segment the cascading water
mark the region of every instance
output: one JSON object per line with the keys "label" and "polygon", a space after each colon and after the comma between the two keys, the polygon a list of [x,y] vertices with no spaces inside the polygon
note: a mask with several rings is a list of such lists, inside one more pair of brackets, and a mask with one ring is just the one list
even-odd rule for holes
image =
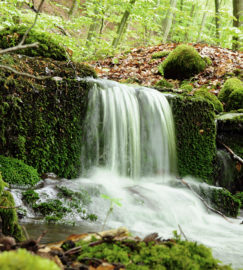
{"label": "cascading water", "polygon": [[[92,197],[92,202],[89,206],[89,211],[98,215],[98,221],[95,225],[95,231],[98,225],[102,229],[106,214],[109,210],[111,202],[102,198],[100,194],[105,194],[109,197],[119,199],[122,206],[113,205],[114,210],[109,216],[106,224],[106,228],[115,228],[121,226],[125,226],[136,235],[143,236],[152,232],[158,232],[162,237],[167,238],[172,236],[172,230],[178,230],[179,224],[188,240],[196,241],[212,248],[214,255],[225,263],[232,263],[235,268],[243,266],[243,225],[240,225],[240,220],[230,220],[231,224],[221,217],[207,210],[199,199],[189,190],[182,186],[175,176],[176,170],[175,137],[173,129],[173,119],[170,108],[165,96],[154,90],[141,87],[126,86],[112,81],[89,79],[93,86],[91,90],[85,129],[83,153],[81,163],[88,176],[70,181],[61,181],[59,184],[75,191],[86,189]],[[54,189],[48,185],[44,185],[44,192],[48,194]],[[186,182],[196,185],[202,185],[187,177]],[[80,221],[80,217],[72,215],[70,219]],[[36,191],[43,194],[43,188]],[[21,196],[15,196],[18,201]],[[17,206],[22,202],[16,202]]]}

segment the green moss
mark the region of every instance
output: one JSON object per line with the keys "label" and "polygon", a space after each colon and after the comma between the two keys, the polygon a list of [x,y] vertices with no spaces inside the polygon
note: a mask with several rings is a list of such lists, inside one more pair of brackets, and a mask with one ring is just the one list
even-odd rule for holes
{"label": "green moss", "polygon": [[57,200],[50,200],[47,202],[45,202],[38,204],[33,205],[33,209],[37,212],[39,212],[44,216],[52,214],[61,218],[65,215],[64,214],[71,210],[63,206],[61,201],[56,199]]}
{"label": "green moss", "polygon": [[62,78],[58,82],[50,79],[41,81],[20,77],[12,78],[7,70],[0,70],[0,154],[7,156],[11,156],[22,160],[27,164],[36,168],[39,173],[53,172],[61,177],[70,178],[74,178],[78,176],[80,172],[80,162],[82,139],[82,126],[86,111],[89,88],[89,83],[77,79],[77,76],[81,78],[88,76],[96,76],[92,68],[81,64],[69,63],[39,58],[32,58],[24,56],[19,58],[14,55],[4,59],[3,64],[8,64],[12,58],[16,62],[16,66],[20,67],[25,71],[31,70],[40,74],[45,71],[46,67],[53,72],[53,76]]}
{"label": "green moss", "polygon": [[213,175],[214,161],[216,153],[216,133],[215,116],[213,106],[205,100],[193,97],[188,97],[176,96],[173,98],[169,98],[172,108],[175,124],[176,139],[178,160],[178,171],[180,176],[191,175],[201,178],[209,183],[212,183]]}
{"label": "green moss", "polygon": [[162,58],[168,55],[169,55],[170,51],[158,51],[160,52],[156,52],[152,54],[152,59]]}
{"label": "green moss", "polygon": [[160,64],[159,69],[161,73],[165,78],[178,79],[182,80],[185,79],[189,78],[196,74],[197,74],[205,69],[206,65],[205,61],[203,59],[193,47],[186,45],[179,45],[176,49],[172,51],[166,59]]}
{"label": "green moss", "polygon": [[[60,46],[60,44],[52,38],[51,33],[45,32],[38,32],[32,29],[29,33],[25,40],[25,44],[30,44],[36,42],[40,45],[36,48],[29,48],[17,51],[18,53],[27,55],[32,56],[41,56],[58,60],[66,60],[67,58],[66,53],[64,47]],[[11,47],[18,45],[29,26],[14,26],[14,27],[3,29],[0,33],[0,47],[3,49]]]}
{"label": "green moss", "polygon": [[1,193],[0,200],[0,205],[7,208],[0,208],[0,216],[2,220],[2,230],[3,234],[13,236],[17,241],[21,241],[25,239],[21,228],[19,224],[18,223],[18,219],[15,207],[15,203],[12,194],[8,191],[4,191]]}
{"label": "green moss", "polygon": [[91,247],[87,244],[81,242],[82,250],[78,259],[80,262],[88,264],[90,259],[88,258],[95,258],[104,260],[113,263],[119,263],[124,265],[127,270],[147,270],[154,269],[159,270],[190,269],[230,269],[232,267],[220,265],[217,260],[213,258],[211,250],[203,245],[191,242],[190,242],[173,239],[156,244],[153,242],[137,242],[130,240],[119,241],[108,243],[104,243]]}
{"label": "green moss", "polygon": [[241,208],[243,208],[243,192],[239,192],[235,194],[234,197],[241,202]]}
{"label": "green moss", "polygon": [[158,88],[162,88],[171,89],[174,87],[172,83],[171,85],[171,83],[164,79],[163,79],[159,81],[154,85]]}
{"label": "green moss", "polygon": [[211,61],[210,57],[206,56],[204,57],[203,58],[203,59],[205,62],[207,66],[208,66],[212,65],[212,59]]}
{"label": "green moss", "polygon": [[32,254],[26,250],[24,249],[19,249],[16,251],[6,251],[1,253],[0,256],[0,268],[3,270],[29,270],[33,269],[38,270],[60,270],[60,268],[52,261]]}
{"label": "green moss", "polygon": [[203,97],[201,98],[205,99],[213,105],[216,112],[219,113],[223,111],[223,106],[222,104],[216,96],[208,91],[206,88],[202,88],[200,89],[196,91],[195,91],[194,95],[196,96]]}
{"label": "green moss", "polygon": [[32,205],[40,198],[38,193],[31,189],[29,190],[28,190],[24,192],[22,192],[22,200],[26,202],[28,204]]}
{"label": "green moss", "polygon": [[20,160],[14,158],[6,157],[0,155],[0,168],[2,172],[3,177],[6,182],[10,184],[25,185],[34,185],[40,180],[38,175],[37,170],[32,167],[25,164],[25,163]]}
{"label": "green moss", "polygon": [[180,89],[185,90],[185,92],[191,92],[193,90],[193,86],[191,82],[189,81],[184,80],[184,82],[183,80],[180,86]]}
{"label": "green moss", "polygon": [[223,88],[220,91],[218,96],[219,100],[225,103],[225,109],[226,111],[233,110],[242,109],[243,107],[243,83],[237,78],[231,78],[225,81]]}

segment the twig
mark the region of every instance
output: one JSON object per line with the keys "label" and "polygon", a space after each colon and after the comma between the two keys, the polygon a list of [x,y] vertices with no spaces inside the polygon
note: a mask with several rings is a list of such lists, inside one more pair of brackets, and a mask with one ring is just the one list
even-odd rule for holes
{"label": "twig", "polygon": [[31,239],[30,238],[25,226],[22,226],[22,228],[23,230],[27,240]]}
{"label": "twig", "polygon": [[46,229],[45,232],[44,230],[38,238],[37,237],[36,243],[39,244],[39,243],[44,236],[46,235],[47,231]]}
{"label": "twig", "polygon": [[186,181],[180,178],[178,178],[178,179],[192,191],[196,197],[200,199],[206,207],[207,208],[213,212],[221,216],[226,220],[231,223],[232,223],[226,216],[219,211],[209,206],[202,197],[197,194]]}
{"label": "twig", "polygon": [[19,72],[13,68],[5,65],[0,65],[0,68],[3,68],[9,70],[17,75],[24,76],[38,80],[43,80],[48,79],[53,77],[51,76],[35,76],[27,73],[21,72]]}
{"label": "twig", "polygon": [[37,11],[34,22],[33,23],[26,31],[24,34],[22,39],[18,45],[13,47],[2,50],[0,50],[0,55],[6,53],[18,50],[32,47],[36,47],[38,46],[38,42],[32,43],[34,44],[29,44],[23,45],[27,36],[31,30],[35,25],[37,21],[38,16],[41,8],[45,0],[42,0],[37,10]]}
{"label": "twig", "polygon": [[69,253],[69,255],[77,253],[80,251],[81,251],[82,247],[80,246],[76,247],[73,248],[68,250],[69,251],[64,252],[64,255],[68,255]]}
{"label": "twig", "polygon": [[15,209],[21,207],[19,206],[9,207],[5,206],[0,206],[0,209]]}
{"label": "twig", "polygon": [[218,140],[216,141],[220,144],[231,154],[232,158],[236,160],[242,164],[243,164],[243,159],[234,153],[231,148],[230,148],[222,142]]}
{"label": "twig", "polygon": [[181,233],[185,239],[187,242],[188,240],[182,229],[180,225],[178,224],[179,229]]}

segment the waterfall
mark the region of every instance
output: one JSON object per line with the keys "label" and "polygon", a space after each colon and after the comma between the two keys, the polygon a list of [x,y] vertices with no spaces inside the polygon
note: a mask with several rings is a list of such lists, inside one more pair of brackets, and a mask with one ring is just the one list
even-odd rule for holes
{"label": "waterfall", "polygon": [[114,172],[117,172],[122,175],[127,175],[136,178],[146,175],[166,175],[175,173],[176,167],[176,157],[175,144],[174,125],[172,113],[166,97],[162,94],[155,90],[143,87],[126,86],[113,81],[89,79],[93,84],[90,94],[88,109],[85,126],[85,134],[84,139],[85,143],[82,153],[82,163],[84,168],[88,169],[94,166],[100,167],[104,167]]}

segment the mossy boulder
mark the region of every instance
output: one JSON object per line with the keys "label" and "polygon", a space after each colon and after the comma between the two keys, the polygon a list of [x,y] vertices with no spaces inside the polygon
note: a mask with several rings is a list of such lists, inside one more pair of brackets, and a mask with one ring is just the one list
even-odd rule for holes
{"label": "mossy boulder", "polygon": [[7,157],[0,155],[0,169],[2,173],[4,181],[10,184],[23,185],[30,185],[32,186],[36,184],[40,179],[37,170],[30,166],[26,164],[22,161],[14,158]]}
{"label": "mossy boulder", "polygon": [[216,129],[214,108],[212,104],[207,101],[197,97],[182,96],[167,97],[171,103],[175,124],[176,139],[178,160],[178,171],[181,176],[191,175],[200,178],[209,183],[213,183],[214,160],[216,153]]}
{"label": "mossy boulder", "polygon": [[1,205],[0,212],[0,216],[2,220],[2,230],[3,234],[13,236],[17,241],[21,241],[25,239],[21,228],[19,224],[18,223],[18,219],[15,207],[15,203],[12,194],[8,191],[4,190],[4,186],[6,185],[2,178],[1,171],[0,172],[0,207]]}
{"label": "mossy boulder", "polygon": [[1,253],[0,256],[0,269],[5,270],[33,270],[31,269],[38,270],[60,270],[60,268],[52,261],[45,258],[43,258],[39,256],[31,254],[31,253],[24,249],[19,249],[16,251],[6,251]]}
{"label": "mossy boulder", "polygon": [[223,88],[220,91],[218,97],[220,101],[225,103],[225,110],[227,111],[234,110],[243,109],[243,82],[237,78],[231,78],[225,81]]}
{"label": "mossy boulder", "polygon": [[[33,29],[32,29],[26,37],[25,44],[30,44],[36,42],[40,43],[38,47],[22,49],[23,50],[18,50],[18,53],[30,56],[40,56],[50,58],[57,60],[66,60],[67,58],[65,48],[61,46],[58,42],[53,39],[51,33],[45,32],[39,32]],[[13,26],[15,27],[6,28],[0,31],[0,48],[4,49],[18,45],[29,26]]]}
{"label": "mossy boulder", "polygon": [[43,58],[36,58],[24,56],[20,58],[15,55],[5,55],[1,57],[2,64],[13,65],[17,68],[21,67],[22,72],[43,75],[46,69],[50,70],[54,79],[40,80],[14,75],[9,71],[5,70],[0,70],[0,150],[1,155],[14,157],[37,169],[39,174],[49,172],[53,172],[61,177],[70,178],[74,178],[78,176],[80,172],[80,160],[81,152],[83,123],[87,108],[90,84],[82,78],[90,76],[96,77],[94,70],[88,66],[78,63],[57,61]]}
{"label": "mossy boulder", "polygon": [[170,51],[163,50],[165,51],[159,51],[152,54],[152,59],[162,58],[168,55],[169,55]]}
{"label": "mossy boulder", "polygon": [[203,97],[201,98],[205,99],[213,105],[216,112],[219,113],[223,111],[223,105],[216,96],[208,91],[208,89],[204,88],[202,88],[200,89],[196,91],[195,91],[194,95],[199,97]]}
{"label": "mossy boulder", "polygon": [[205,61],[203,59],[196,50],[196,49],[190,46],[186,45],[181,45],[177,46],[159,66],[159,70],[164,77],[166,78],[177,79],[181,80],[189,78],[197,74],[205,69],[206,65]]}

